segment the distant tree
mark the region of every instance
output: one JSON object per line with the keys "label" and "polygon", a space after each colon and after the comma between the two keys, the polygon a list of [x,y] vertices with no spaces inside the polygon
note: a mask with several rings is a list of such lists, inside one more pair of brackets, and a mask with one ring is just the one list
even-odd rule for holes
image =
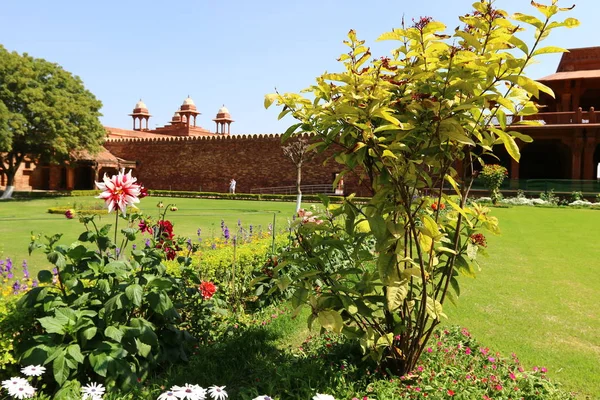
{"label": "distant tree", "polygon": [[7,189],[1,198],[10,198],[14,187],[14,179],[17,171],[26,156],[38,162],[64,162],[73,150],[97,151],[104,140],[105,132],[99,120],[101,104],[90,91],[86,90],[80,78],[66,71],[60,65],[41,59],[8,51],[0,45],[0,162],[4,172],[7,176]]}
{"label": "distant tree", "polygon": [[296,185],[297,198],[296,207],[296,212],[300,211],[302,197],[301,184],[302,166],[304,162],[309,160],[313,156],[310,152],[310,145],[307,139],[302,138],[295,141],[289,142],[283,149],[284,154],[291,160],[296,167],[297,174]]}

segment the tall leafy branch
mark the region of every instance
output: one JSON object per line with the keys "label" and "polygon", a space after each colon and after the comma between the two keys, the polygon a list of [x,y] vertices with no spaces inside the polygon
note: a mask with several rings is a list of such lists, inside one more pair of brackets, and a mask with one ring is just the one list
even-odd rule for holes
{"label": "tall leafy branch", "polygon": [[[514,160],[520,160],[518,140],[531,141],[529,137],[518,132],[518,125],[536,123],[520,118],[538,112],[535,101],[541,91],[552,95],[551,89],[525,76],[524,71],[536,56],[566,50],[552,46],[539,47],[554,28],[578,26],[576,19],[554,20],[562,13],[572,9],[558,6],[556,0],[549,5],[530,3],[542,17],[518,13],[510,16],[491,0],[473,3],[473,12],[459,17],[462,25],[449,35],[445,25],[430,18],[423,18],[381,35],[379,39],[399,42],[391,57],[373,58],[370,50],[352,29],[345,42],[349,51],[339,57],[344,70],[319,76],[316,83],[307,89],[311,99],[292,93],[266,95],[265,106],[283,106],[280,117],[290,114],[299,121],[285,132],[284,140],[310,131],[315,150],[331,152],[343,169],[342,173],[359,172],[370,185],[374,197],[366,205],[356,204],[350,196],[340,208],[324,203],[324,223],[318,224],[300,217],[296,223],[297,245],[287,258],[301,268],[280,269],[276,278],[280,287],[295,286],[294,305],[311,304],[310,323],[318,320],[323,329],[333,330],[359,339],[365,352],[400,375],[413,370],[434,329],[444,316],[444,303],[448,298],[455,303],[460,294],[459,276],[474,277],[479,267],[477,256],[485,252],[486,242],[481,230],[498,233],[498,222],[488,208],[466,205],[475,163],[483,154],[492,154],[496,146],[503,146]],[[524,36],[527,26],[534,28],[533,44],[529,47]]]}

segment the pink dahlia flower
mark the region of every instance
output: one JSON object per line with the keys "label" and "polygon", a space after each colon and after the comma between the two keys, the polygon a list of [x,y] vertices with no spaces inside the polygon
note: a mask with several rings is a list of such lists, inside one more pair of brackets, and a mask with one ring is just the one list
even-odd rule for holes
{"label": "pink dahlia flower", "polygon": [[124,169],[116,175],[114,175],[110,178],[105,174],[103,178],[103,182],[96,182],[96,186],[103,192],[97,197],[105,200],[109,213],[115,210],[120,209],[124,216],[126,214],[126,206],[134,206],[135,203],[139,203],[139,198],[141,191],[141,185],[135,183],[138,179],[131,176],[131,169],[126,175]]}

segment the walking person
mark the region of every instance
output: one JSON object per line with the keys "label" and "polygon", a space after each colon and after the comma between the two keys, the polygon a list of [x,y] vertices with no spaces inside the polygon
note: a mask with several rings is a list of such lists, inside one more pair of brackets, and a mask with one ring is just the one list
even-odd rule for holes
{"label": "walking person", "polygon": [[236,182],[234,178],[233,177],[230,181],[229,186],[229,193],[235,194],[236,184]]}

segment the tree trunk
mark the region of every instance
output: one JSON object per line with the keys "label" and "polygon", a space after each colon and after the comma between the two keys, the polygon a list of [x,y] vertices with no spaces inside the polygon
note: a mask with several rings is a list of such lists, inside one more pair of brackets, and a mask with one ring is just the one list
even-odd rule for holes
{"label": "tree trunk", "polygon": [[8,171],[6,172],[7,178],[7,185],[4,191],[4,192],[0,198],[0,200],[4,199],[8,199],[12,198],[12,194],[14,190],[14,180],[15,172],[13,171]]}
{"label": "tree trunk", "polygon": [[301,189],[301,167],[302,169],[301,163],[299,163],[297,169],[297,177],[296,186],[297,192],[296,211],[297,214],[301,207],[302,194]]}
{"label": "tree trunk", "polygon": [[8,164],[8,168],[4,163],[4,160],[0,158],[0,162],[2,166],[7,177],[7,183],[6,188],[0,199],[8,199],[12,198],[12,194],[14,190],[14,183],[16,174],[23,158],[22,156],[14,156],[11,152],[6,156],[6,160]]}

